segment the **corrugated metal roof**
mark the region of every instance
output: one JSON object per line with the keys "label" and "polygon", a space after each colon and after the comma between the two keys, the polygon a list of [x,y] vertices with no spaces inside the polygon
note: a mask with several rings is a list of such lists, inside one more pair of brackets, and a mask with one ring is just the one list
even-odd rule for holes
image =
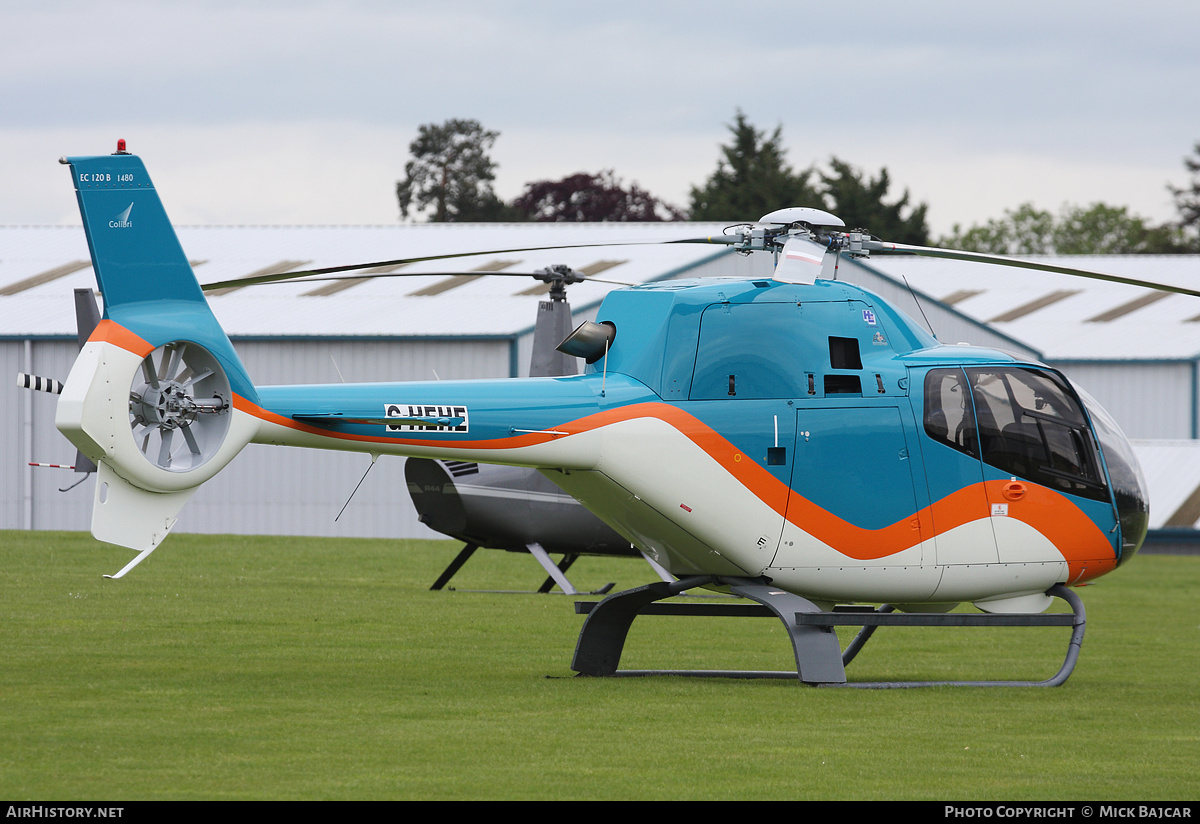
{"label": "corrugated metal roof", "polygon": [[[1041,351],[1048,360],[1192,359],[1200,356],[1200,324],[1191,320],[1200,314],[1200,299],[1179,294],[1150,292],[1146,288],[1037,271],[942,259],[877,255],[867,265],[897,280],[906,279],[913,288],[932,297],[953,302],[955,309]],[[1096,272],[1112,274],[1191,288],[1200,288],[1200,256],[1115,256],[1037,256],[1029,259]],[[1054,295],[1054,301],[1041,300]]]}
{"label": "corrugated metal roof", "polygon": [[[763,260],[734,255],[721,246],[661,244],[657,241],[718,234],[725,226],[711,223],[447,224],[376,226],[214,226],[177,228],[180,240],[202,284],[243,277],[272,268],[309,268],[488,250],[494,253],[409,264],[375,280],[329,280],[241,289],[211,298],[215,314],[233,337],[308,336],[513,336],[531,327],[530,301],[544,292],[544,285],[513,275],[563,263],[603,280],[637,285],[682,272],[724,254],[731,276],[762,276]],[[1027,344],[1050,360],[1190,359],[1200,356],[1200,299],[1174,294],[1163,297],[1139,287],[1035,271],[940,259],[876,255],[867,265],[932,297],[953,304],[955,311]],[[58,275],[89,256],[82,227],[0,226],[0,290],[25,283],[17,293],[0,297],[0,337],[74,335],[71,289],[95,286],[90,266]],[[1193,287],[1200,286],[1200,256],[1070,256],[1033,258],[1077,268]],[[567,293],[575,310],[597,304],[615,285],[596,281],[572,285]],[[492,270],[508,262],[502,273],[450,283],[448,273]],[[40,284],[35,278],[49,271],[58,276]],[[579,248],[535,248],[576,244]],[[852,266],[844,274],[853,281]]]}
{"label": "corrugated metal roof", "polygon": [[[727,247],[693,244],[661,244],[657,241],[720,234],[724,224],[698,223],[631,224],[627,223],[562,224],[427,224],[384,226],[237,226],[177,227],[180,241],[202,284],[269,272],[394,260],[409,257],[497,250],[493,253],[388,267],[396,277],[332,280],[231,289],[210,297],[214,312],[231,336],[513,336],[532,327],[532,306],[543,285],[522,274],[562,263],[601,280],[570,285],[567,295],[575,310],[598,303],[613,287],[655,281],[724,255],[729,257],[731,275],[748,276],[753,273]],[[0,337],[74,336],[72,289],[96,286],[90,265],[72,268],[90,256],[82,227],[0,226],[0,290],[21,283],[20,291],[0,298]],[[452,272],[493,272],[501,276],[449,279]],[[56,272],[53,279],[30,281],[47,272]],[[539,249],[572,244],[579,248]]]}

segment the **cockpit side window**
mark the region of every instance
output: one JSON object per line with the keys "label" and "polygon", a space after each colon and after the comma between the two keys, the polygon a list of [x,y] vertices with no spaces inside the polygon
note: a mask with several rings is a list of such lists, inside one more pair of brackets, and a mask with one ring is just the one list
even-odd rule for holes
{"label": "cockpit side window", "polygon": [[1020,368],[980,367],[966,369],[975,406],[980,449],[984,462],[1005,472],[1064,492],[1107,501],[1109,496],[1093,438],[1082,409],[1072,393],[1050,373]]}
{"label": "cockpit side window", "polygon": [[964,374],[959,368],[949,369],[935,369],[927,373],[925,380],[924,427],[927,434],[933,439],[974,457],[979,457],[977,437],[969,397],[970,392]]}

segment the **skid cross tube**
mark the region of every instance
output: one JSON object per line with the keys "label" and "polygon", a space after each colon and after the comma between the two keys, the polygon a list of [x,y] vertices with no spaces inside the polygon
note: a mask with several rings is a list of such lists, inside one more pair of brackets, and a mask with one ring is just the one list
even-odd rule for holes
{"label": "skid cross tube", "polygon": [[[599,602],[576,601],[576,613],[587,615],[579,637],[571,668],[581,675],[609,677],[669,675],[703,677],[794,679],[813,686],[881,689],[935,686],[1058,686],[1066,682],[1077,662],[1086,624],[1085,610],[1077,594],[1058,584],[1046,592],[1067,602],[1073,613],[1027,614],[973,613],[899,613],[889,604],[873,609],[822,611],[807,599],[772,588],[762,580],[697,576],[670,583],[659,582],[612,595]],[[851,662],[879,626],[1072,626],[1066,659],[1056,675],[1044,681],[962,681],[846,682],[844,667]],[[797,666],[795,672],[729,670],[618,670],[618,665],[629,630],[637,615],[658,615],[730,617],[777,617],[787,626]],[[753,604],[656,603],[696,587],[713,584],[728,586],[731,593],[758,602]],[[834,628],[838,626],[862,626],[845,651],[841,651]]]}

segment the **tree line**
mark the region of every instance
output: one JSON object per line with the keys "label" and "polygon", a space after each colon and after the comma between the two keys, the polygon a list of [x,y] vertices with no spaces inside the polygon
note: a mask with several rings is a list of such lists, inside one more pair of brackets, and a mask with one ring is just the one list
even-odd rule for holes
{"label": "tree line", "polygon": [[1183,162],[1192,179],[1185,188],[1170,187],[1180,219],[1156,225],[1123,207],[1099,203],[1083,206],[1065,205],[1057,215],[1026,202],[998,218],[964,228],[956,224],[949,235],[933,240],[926,221],[927,203],[912,203],[907,189],[898,197],[891,195],[892,182],[885,167],[873,176],[834,156],[826,168],[793,169],[787,161],[781,126],[768,133],[753,126],[739,109],[729,127],[729,141],[721,146],[717,167],[702,185],[691,187],[688,206],[680,207],[658,198],[635,183],[626,184],[611,170],[581,172],[556,180],[530,181],[513,201],[503,201],[493,189],[497,165],[489,155],[499,132],[486,129],[476,120],[460,119],[420,126],[396,190],[402,218],[423,216],[434,222],[546,221],[747,221],[785,205],[820,207],[841,216],[850,227],[861,227],[886,240],[917,245],[936,245],[997,254],[1167,254],[1200,252],[1200,142]]}

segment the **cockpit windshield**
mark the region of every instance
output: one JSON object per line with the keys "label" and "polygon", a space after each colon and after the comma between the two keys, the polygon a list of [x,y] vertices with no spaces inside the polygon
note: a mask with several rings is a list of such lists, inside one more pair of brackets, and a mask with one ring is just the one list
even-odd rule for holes
{"label": "cockpit windshield", "polygon": [[1001,366],[930,370],[926,379],[925,427],[928,434],[1011,475],[1030,480],[1053,489],[1098,500],[1110,500],[1099,456],[1083,411],[1074,395],[1055,374],[1027,368]]}
{"label": "cockpit windshield", "polygon": [[1065,493],[1115,504],[1121,527],[1122,563],[1134,554],[1144,539],[1148,525],[1148,499],[1144,477],[1130,443],[1110,415],[1092,397],[1051,371],[1015,366],[976,367],[931,369],[926,375],[924,391],[924,428],[929,437],[1010,474]]}
{"label": "cockpit windshield", "polygon": [[1149,514],[1147,485],[1139,463],[1129,441],[1113,418],[1090,394],[1073,384],[1076,391],[1086,407],[1100,441],[1121,525],[1122,552],[1120,559],[1122,563],[1128,560],[1142,544],[1148,528]]}
{"label": "cockpit windshield", "polygon": [[1108,502],[1109,496],[1098,454],[1082,409],[1076,401],[1051,373],[1015,368],[968,368],[966,372],[972,388],[983,462],[1057,490]]}

